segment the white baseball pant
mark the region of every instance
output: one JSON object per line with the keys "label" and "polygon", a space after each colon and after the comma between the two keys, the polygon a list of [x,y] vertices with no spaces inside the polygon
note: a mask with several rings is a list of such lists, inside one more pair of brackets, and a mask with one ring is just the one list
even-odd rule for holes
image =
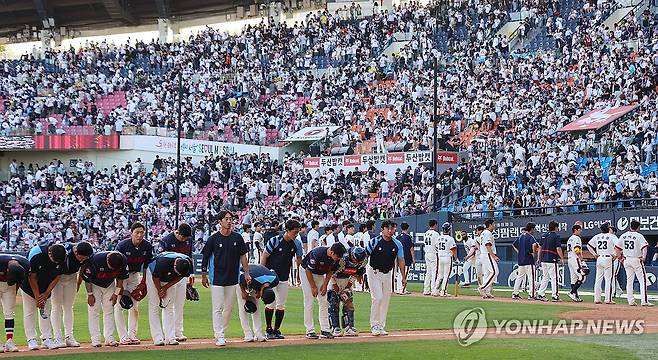
{"label": "white baseball pant", "polygon": [[520,291],[522,285],[527,276],[529,286],[528,291],[528,295],[534,298],[536,286],[535,281],[535,268],[534,263],[530,265],[519,265],[517,269],[517,276],[515,281],[513,293],[518,295]]}
{"label": "white baseball pant", "polygon": [[541,262],[542,274],[542,280],[538,292],[538,296],[544,296],[548,286],[550,280],[552,296],[557,298],[559,295],[558,280],[559,264],[551,262]]}
{"label": "white baseball pant", "polygon": [[[17,284],[10,286],[5,282],[0,282],[0,305],[2,306],[4,318],[6,320],[10,319],[14,319],[15,314],[16,296],[16,290]],[[28,295],[23,294],[24,297]]]}
{"label": "white baseball pant", "polygon": [[570,276],[570,284],[575,284],[578,280],[583,281],[584,279],[584,275],[579,271],[580,267],[580,261],[577,257],[573,256],[575,257],[570,257],[567,262],[568,264]]}
{"label": "white baseball pant", "polygon": [[212,310],[213,325],[214,335],[215,339],[223,339],[226,328],[227,329],[231,314],[234,298],[236,293],[235,288],[239,285],[219,286],[212,285],[211,288]]}
{"label": "white baseball pant", "polygon": [[[288,297],[289,287],[289,282],[280,281],[276,287],[272,288],[275,294],[275,301],[272,303],[265,306],[269,309],[285,310],[285,305]],[[301,274],[305,276],[305,273]]]}
{"label": "white baseball pant", "polygon": [[[258,300],[256,302],[256,312],[249,314],[244,310],[244,306],[246,302],[242,297],[242,292],[240,286],[236,286],[236,296],[238,301],[239,311],[239,317],[245,338],[253,338],[255,334],[255,336],[259,337],[263,337],[262,324],[261,314],[260,309],[261,307]],[[253,332],[249,323],[249,318],[250,316],[253,324]]]}
{"label": "white baseball pant", "polygon": [[62,340],[62,319],[64,327],[64,334],[66,338],[73,337],[73,328],[74,320],[73,307],[77,293],[77,273],[73,274],[69,274],[61,275],[58,283],[53,289],[51,297],[52,308],[50,317],[53,331],[53,335],[55,339]]}
{"label": "white baseball pant", "polygon": [[628,303],[632,304],[635,302],[633,285],[634,283],[634,279],[637,277],[639,284],[641,303],[644,305],[649,303],[647,294],[646,275],[644,266],[639,257],[633,257],[624,259],[624,265],[627,277],[626,290]]}
{"label": "white baseball pant", "polygon": [[[154,343],[163,341],[167,342],[176,339],[175,328],[174,304],[173,304],[175,292],[175,285],[169,288],[165,297],[161,300],[154,283],[151,271],[147,268],[147,282],[146,280],[147,291],[149,322],[151,337]],[[162,287],[166,285],[166,282],[161,282]],[[162,322],[159,320],[162,314]],[[164,309],[160,308],[161,303]]]}
{"label": "white baseball pant", "polygon": [[106,342],[115,340],[113,335],[115,328],[115,324],[113,316],[114,308],[111,302],[111,298],[115,290],[115,284],[114,281],[111,285],[105,288],[92,284],[92,293],[95,299],[95,303],[94,306],[88,306],[88,323],[90,335],[92,343],[100,343],[101,334],[100,331],[100,312],[103,311],[103,336]]}
{"label": "white baseball pant", "polygon": [[[115,306],[114,313],[114,317],[118,335],[120,340],[137,339],[139,312],[139,302],[133,299],[133,307],[128,312],[128,326],[126,329],[126,325],[123,310],[118,300]],[[139,272],[134,272],[129,274],[129,278],[123,281],[124,289],[125,291],[132,292],[138,286],[142,279]]]}
{"label": "white baseball pant", "polygon": [[175,285],[170,288],[171,291],[174,291],[173,295],[174,315],[174,322],[175,334],[178,339],[184,335],[184,308],[186,301],[186,288],[189,278],[184,278]]}
{"label": "white baseball pant", "polygon": [[52,339],[52,326],[50,318],[51,312],[51,301],[49,298],[46,302],[44,308],[45,313],[48,318],[44,319],[40,316],[36,301],[33,297],[32,297],[24,293],[22,294],[24,329],[27,341],[33,339],[37,340],[36,323],[36,317],[38,317],[39,326],[41,333],[41,340]]}
{"label": "white baseball pant", "polygon": [[325,275],[312,274],[312,280],[315,284],[318,290],[318,296],[314,297],[312,293],[311,284],[305,271],[300,275],[304,301],[304,324],[306,329],[306,333],[315,332],[314,326],[313,311],[314,299],[317,298],[319,306],[319,322],[321,331],[330,331],[328,315],[328,302],[326,294],[322,295],[319,294],[319,290],[324,282]]}
{"label": "white baseball pant", "polygon": [[368,264],[366,271],[369,281],[371,300],[370,324],[371,328],[377,326],[385,327],[388,309],[392,292],[391,284],[392,270],[387,273],[383,273],[374,269]]}
{"label": "white baseball pant", "polygon": [[474,260],[470,259],[468,260],[463,262],[463,268],[464,284],[470,284],[471,282],[472,276],[469,271],[473,270],[474,272],[474,266],[473,261]]}
{"label": "white baseball pant", "polygon": [[429,294],[436,290],[437,285],[436,284],[437,273],[438,267],[438,254],[428,254],[425,258],[425,264],[426,270],[423,289],[423,294]]}
{"label": "white baseball pant", "polygon": [[594,302],[601,302],[601,289],[603,280],[605,279],[605,293],[604,297],[606,302],[610,302],[612,299],[612,295],[613,289],[611,285],[612,277],[612,265],[613,263],[611,255],[602,255],[597,257],[596,266],[596,273],[594,289]]}
{"label": "white baseball pant", "polygon": [[441,294],[442,295],[446,295],[451,271],[452,271],[452,258],[449,256],[440,256],[439,258],[437,270],[437,278],[435,282],[435,286],[432,290],[433,295]]}
{"label": "white baseball pant", "polygon": [[480,286],[480,289],[484,294],[491,295],[493,285],[496,281],[499,271],[498,264],[490,253],[481,255],[480,261],[482,268],[483,282]]}

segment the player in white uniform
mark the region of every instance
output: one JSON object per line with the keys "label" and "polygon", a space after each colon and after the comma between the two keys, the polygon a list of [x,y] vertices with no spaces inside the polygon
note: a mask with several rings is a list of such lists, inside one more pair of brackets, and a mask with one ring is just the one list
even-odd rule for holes
{"label": "player in white uniform", "polygon": [[588,243],[588,248],[590,252],[596,256],[596,272],[594,303],[601,304],[601,283],[605,278],[605,304],[612,304],[616,303],[612,299],[614,290],[612,286],[614,251],[614,247],[618,240],[616,236],[610,233],[610,223],[605,223],[600,226],[601,232],[593,237]]}
{"label": "player in white uniform", "polygon": [[306,253],[310,252],[310,251],[316,247],[320,246],[319,244],[319,240],[320,236],[318,231],[319,227],[319,223],[316,219],[311,222],[311,227],[312,229],[308,232],[307,237],[307,242]]}
{"label": "player in white uniform", "polygon": [[580,237],[582,233],[582,226],[578,224],[572,225],[572,234],[567,243],[567,252],[570,277],[571,290],[567,295],[575,302],[581,302],[583,301],[579,296],[577,291],[582,284],[586,279],[586,275],[590,272],[582,257],[582,241]]}
{"label": "player in white uniform", "polygon": [[498,264],[499,258],[496,254],[496,249],[493,234],[496,226],[493,219],[488,219],[485,223],[485,230],[481,233],[480,253],[480,260],[482,264],[483,283],[479,286],[479,291],[483,298],[487,299],[495,297],[491,294],[494,282],[495,282],[499,273]]}
{"label": "player in white uniform", "polygon": [[423,293],[425,295],[429,295],[436,290],[437,265],[438,261],[437,247],[439,235],[440,234],[436,231],[438,222],[432,218],[428,223],[429,229],[424,235],[424,247],[423,247],[426,270],[424,282]]}
{"label": "player in white uniform", "polygon": [[447,289],[450,275],[452,268],[452,262],[453,258],[457,258],[457,249],[455,241],[453,237],[449,235],[451,230],[451,225],[447,222],[442,225],[442,230],[443,234],[440,235],[437,241],[437,248],[438,260],[437,277],[435,281],[435,288],[432,289],[432,295],[444,297],[448,296]]}
{"label": "player in white uniform", "polygon": [[[461,285],[463,287],[469,287],[472,277],[471,271],[475,272],[475,263],[477,258],[476,253],[479,249],[475,238],[468,237],[468,233],[464,232],[462,233],[464,249],[467,254],[464,259],[464,265],[463,269],[464,281]],[[479,230],[479,235],[481,232]]]}
{"label": "player in white uniform", "polygon": [[633,290],[633,285],[636,276],[638,278],[642,306],[654,306],[648,300],[647,294],[646,273],[644,266],[644,262],[646,258],[648,245],[646,240],[643,235],[638,232],[641,223],[636,220],[632,220],[630,224],[630,231],[625,233],[620,236],[616,245],[616,251],[624,265],[627,277],[626,289],[627,293],[627,298],[629,305],[636,306]]}

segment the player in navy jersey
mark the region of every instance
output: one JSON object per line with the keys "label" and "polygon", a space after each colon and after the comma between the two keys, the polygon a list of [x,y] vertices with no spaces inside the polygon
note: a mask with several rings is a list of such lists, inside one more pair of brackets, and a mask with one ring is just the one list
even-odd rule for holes
{"label": "player in navy jersey", "polygon": [[123,281],[128,278],[127,265],[127,259],[125,255],[117,251],[106,251],[94,254],[89,259],[81,268],[79,281],[84,280],[87,293],[88,313],[89,328],[92,347],[101,347],[99,318],[101,310],[103,311],[103,334],[105,341],[105,346],[117,346],[120,344],[113,337],[115,324],[113,313],[118,297],[123,293]]}
{"label": "player in navy jersey", "polygon": [[[249,268],[251,281],[248,285],[242,271],[240,275],[239,287],[236,288],[239,308],[239,316],[244,335],[244,341],[249,342],[258,341],[258,342],[267,341],[262,331],[262,322],[260,314],[260,307],[257,300],[261,298],[266,305],[274,302],[275,298],[275,293],[272,289],[276,287],[280,282],[276,272],[264,266],[256,264],[252,264]],[[246,308],[248,302],[252,311],[250,311],[253,325],[253,332],[250,326]]]}
{"label": "player in navy jersey", "polygon": [[[267,339],[283,339],[280,329],[285,312],[285,304],[288,297],[289,282],[288,282],[290,270],[293,266],[293,257],[295,260],[295,267],[299,274],[299,267],[301,263],[303,255],[303,246],[299,240],[297,240],[297,236],[301,228],[301,224],[295,220],[288,220],[285,225],[285,233],[272,238],[266,243],[265,248],[260,260],[260,264],[275,271],[280,281],[273,288],[276,298],[275,302],[267,305],[265,311]],[[275,323],[272,328],[272,318],[275,317]]]}
{"label": "player in navy jersey", "polygon": [[381,335],[387,335],[385,328],[386,319],[392,290],[392,271],[397,260],[399,269],[402,271],[402,286],[406,287],[407,279],[406,268],[404,260],[404,253],[402,245],[398,240],[393,237],[396,229],[396,224],[388,219],[382,222],[380,235],[370,240],[366,248],[366,252],[370,257],[366,272],[368,277],[372,302],[370,319],[371,333],[376,336]]}
{"label": "player in navy jersey", "polygon": [[557,233],[559,226],[558,222],[552,221],[549,224],[549,232],[543,235],[540,240],[539,252],[542,269],[544,276],[540,285],[537,298],[542,301],[548,301],[545,297],[545,293],[550,279],[552,295],[551,301],[555,302],[560,301],[559,296],[559,286],[558,282],[559,274],[559,266],[564,264],[564,258],[562,250],[560,237]]}
{"label": "player in navy jersey", "polygon": [[342,336],[343,334],[339,320],[339,307],[341,302],[343,302],[342,321],[342,328],[345,332],[345,336],[357,336],[358,332],[354,326],[354,310],[352,294],[352,285],[357,281],[362,283],[367,263],[367,257],[365,249],[361,247],[351,247],[343,256],[339,262],[338,268],[331,279],[327,295],[329,306],[329,320],[334,336]]}
{"label": "player in navy jersey", "polygon": [[21,284],[23,306],[25,334],[28,341],[28,349],[33,350],[38,349],[35,317],[38,309],[41,314],[39,321],[39,327],[41,331],[42,347],[49,349],[54,349],[55,345],[52,338],[52,327],[50,319],[50,298],[52,291],[59,280],[61,274],[64,270],[64,264],[66,257],[66,251],[63,245],[58,244],[54,245],[42,245],[33,247],[28,254],[27,258],[30,263],[29,275]]}
{"label": "player in navy jersey", "polygon": [[528,291],[528,299],[530,300],[534,299],[536,287],[535,274],[535,255],[537,252],[539,244],[533,235],[536,226],[533,222],[526,223],[525,233],[518,237],[512,245],[515,250],[518,254],[517,265],[518,263],[517,274],[514,286],[514,290],[511,298],[517,300],[521,299],[519,293],[522,283],[527,276],[529,286]]}
{"label": "player in navy jersey", "polygon": [[28,275],[30,268],[30,263],[28,259],[20,255],[0,254],[0,304],[3,310],[6,338],[6,342],[4,346],[0,344],[0,352],[4,351],[9,352],[17,352],[18,350],[13,339],[15,323],[14,317],[17,292],[19,286]]}
{"label": "player in navy jersey", "polygon": [[[163,252],[152,259],[147,266],[145,275],[147,287],[147,292],[149,307],[149,321],[151,336],[156,346],[171,345],[179,345],[175,332],[175,318],[173,302],[175,293],[174,292],[177,283],[182,282],[192,273],[193,261],[191,257],[183,254],[172,252]],[[159,319],[162,318],[162,325]]]}
{"label": "player in navy jersey", "polygon": [[[74,322],[73,307],[78,290],[77,284],[79,268],[83,265],[93,253],[93,247],[87,242],[81,242],[77,243],[67,243],[63,244],[66,251],[66,258],[64,266],[64,270],[57,284],[52,292],[52,302],[51,321],[53,329],[55,348],[69,347],[80,347],[79,342],[75,339],[73,326]],[[63,321],[65,338],[62,338],[62,319]]]}
{"label": "player in navy jersey", "polygon": [[211,289],[212,307],[213,331],[217,346],[226,346],[224,333],[229,321],[239,279],[240,264],[245,274],[245,279],[248,284],[251,280],[247,255],[248,251],[243,239],[238,233],[233,231],[233,216],[229,211],[223,210],[218,215],[220,230],[209,237],[202,251],[202,282],[203,286]]}
{"label": "player in navy jersey", "polygon": [[[193,241],[192,237],[193,233],[190,225],[186,223],[181,223],[175,231],[163,237],[160,242],[158,248],[158,254],[166,251],[175,252],[186,255],[192,258],[193,245]],[[173,295],[174,297],[173,302],[175,318],[175,323],[176,341],[183,342],[188,339],[184,334],[184,308],[186,297],[186,284],[194,285],[194,266],[191,274],[187,282],[183,281],[176,284]]]}
{"label": "player in navy jersey", "polygon": [[[131,227],[131,238],[119,242],[115,250],[125,255],[127,259],[128,277],[123,283],[123,289],[129,293],[136,289],[139,284],[146,282],[146,267],[153,257],[153,245],[144,239],[145,231],[144,225],[136,221]],[[138,329],[139,309],[139,302],[133,300],[133,305],[128,312],[128,327],[126,324],[121,305],[116,303],[114,313],[115,321],[121,345],[131,345],[141,343],[137,336]]]}
{"label": "player in navy jersey", "polygon": [[334,243],[330,248],[322,246],[314,249],[307,253],[300,265],[306,270],[301,276],[301,281],[304,298],[304,322],[306,330],[306,337],[310,339],[317,339],[318,335],[315,333],[313,317],[313,299],[317,298],[319,306],[320,338],[333,338],[329,323],[327,293],[329,282],[334,272],[338,267],[338,262],[346,252],[345,247],[340,243]]}

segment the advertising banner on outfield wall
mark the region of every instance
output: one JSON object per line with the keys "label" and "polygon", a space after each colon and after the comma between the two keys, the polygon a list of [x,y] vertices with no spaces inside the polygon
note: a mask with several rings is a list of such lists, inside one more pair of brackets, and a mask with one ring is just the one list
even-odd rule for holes
{"label": "advertising banner on outfield wall", "polygon": [[[578,221],[582,222],[584,228],[582,237],[588,239],[600,232],[599,227],[605,222],[609,222],[617,227],[619,232],[626,232],[631,220],[638,220],[641,224],[640,232],[646,235],[658,235],[658,210],[654,209],[634,210],[629,210],[622,208],[609,209],[611,210],[593,212],[565,214],[540,215],[512,218],[496,219],[496,229],[493,237],[500,242],[512,242],[520,235],[527,222],[533,222],[537,224],[537,233],[546,232],[551,221],[557,221],[559,225],[559,234],[564,240],[571,235],[571,227]],[[486,218],[474,220],[452,220],[454,231],[464,231],[474,236],[476,227],[483,224]]]}
{"label": "advertising banner on outfield wall", "polygon": [[[182,156],[190,156],[203,157],[209,155],[250,154],[254,153],[258,154],[263,153],[268,153],[275,159],[279,158],[280,148],[275,147],[208,141],[189,139],[181,139],[181,152]],[[157,136],[135,135],[124,135],[121,139],[121,150],[134,150],[154,152],[166,154],[176,154],[177,148],[177,138]]]}
{"label": "advertising banner on outfield wall", "polygon": [[[336,171],[343,170],[346,172],[355,170],[357,168],[362,171],[366,170],[371,166],[383,171],[393,172],[397,169],[404,169],[408,166],[414,167],[421,163],[432,163],[432,151],[418,151],[416,152],[400,152],[381,154],[365,154],[323,157],[309,157],[304,159],[304,168],[309,170],[313,174],[317,174],[316,170],[323,171],[332,168]],[[439,167],[439,171],[443,171],[450,167],[456,166],[459,162],[459,153],[455,152],[439,152],[437,155],[437,164]]]}

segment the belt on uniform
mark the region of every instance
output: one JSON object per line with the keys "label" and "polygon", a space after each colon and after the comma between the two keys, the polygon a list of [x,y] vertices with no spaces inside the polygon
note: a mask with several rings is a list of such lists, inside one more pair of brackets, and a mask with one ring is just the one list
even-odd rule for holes
{"label": "belt on uniform", "polygon": [[373,268],[374,273],[377,273],[375,274],[379,273],[388,274],[392,269],[385,272],[384,271]]}
{"label": "belt on uniform", "polygon": [[601,257],[610,257],[613,255],[598,255]]}

